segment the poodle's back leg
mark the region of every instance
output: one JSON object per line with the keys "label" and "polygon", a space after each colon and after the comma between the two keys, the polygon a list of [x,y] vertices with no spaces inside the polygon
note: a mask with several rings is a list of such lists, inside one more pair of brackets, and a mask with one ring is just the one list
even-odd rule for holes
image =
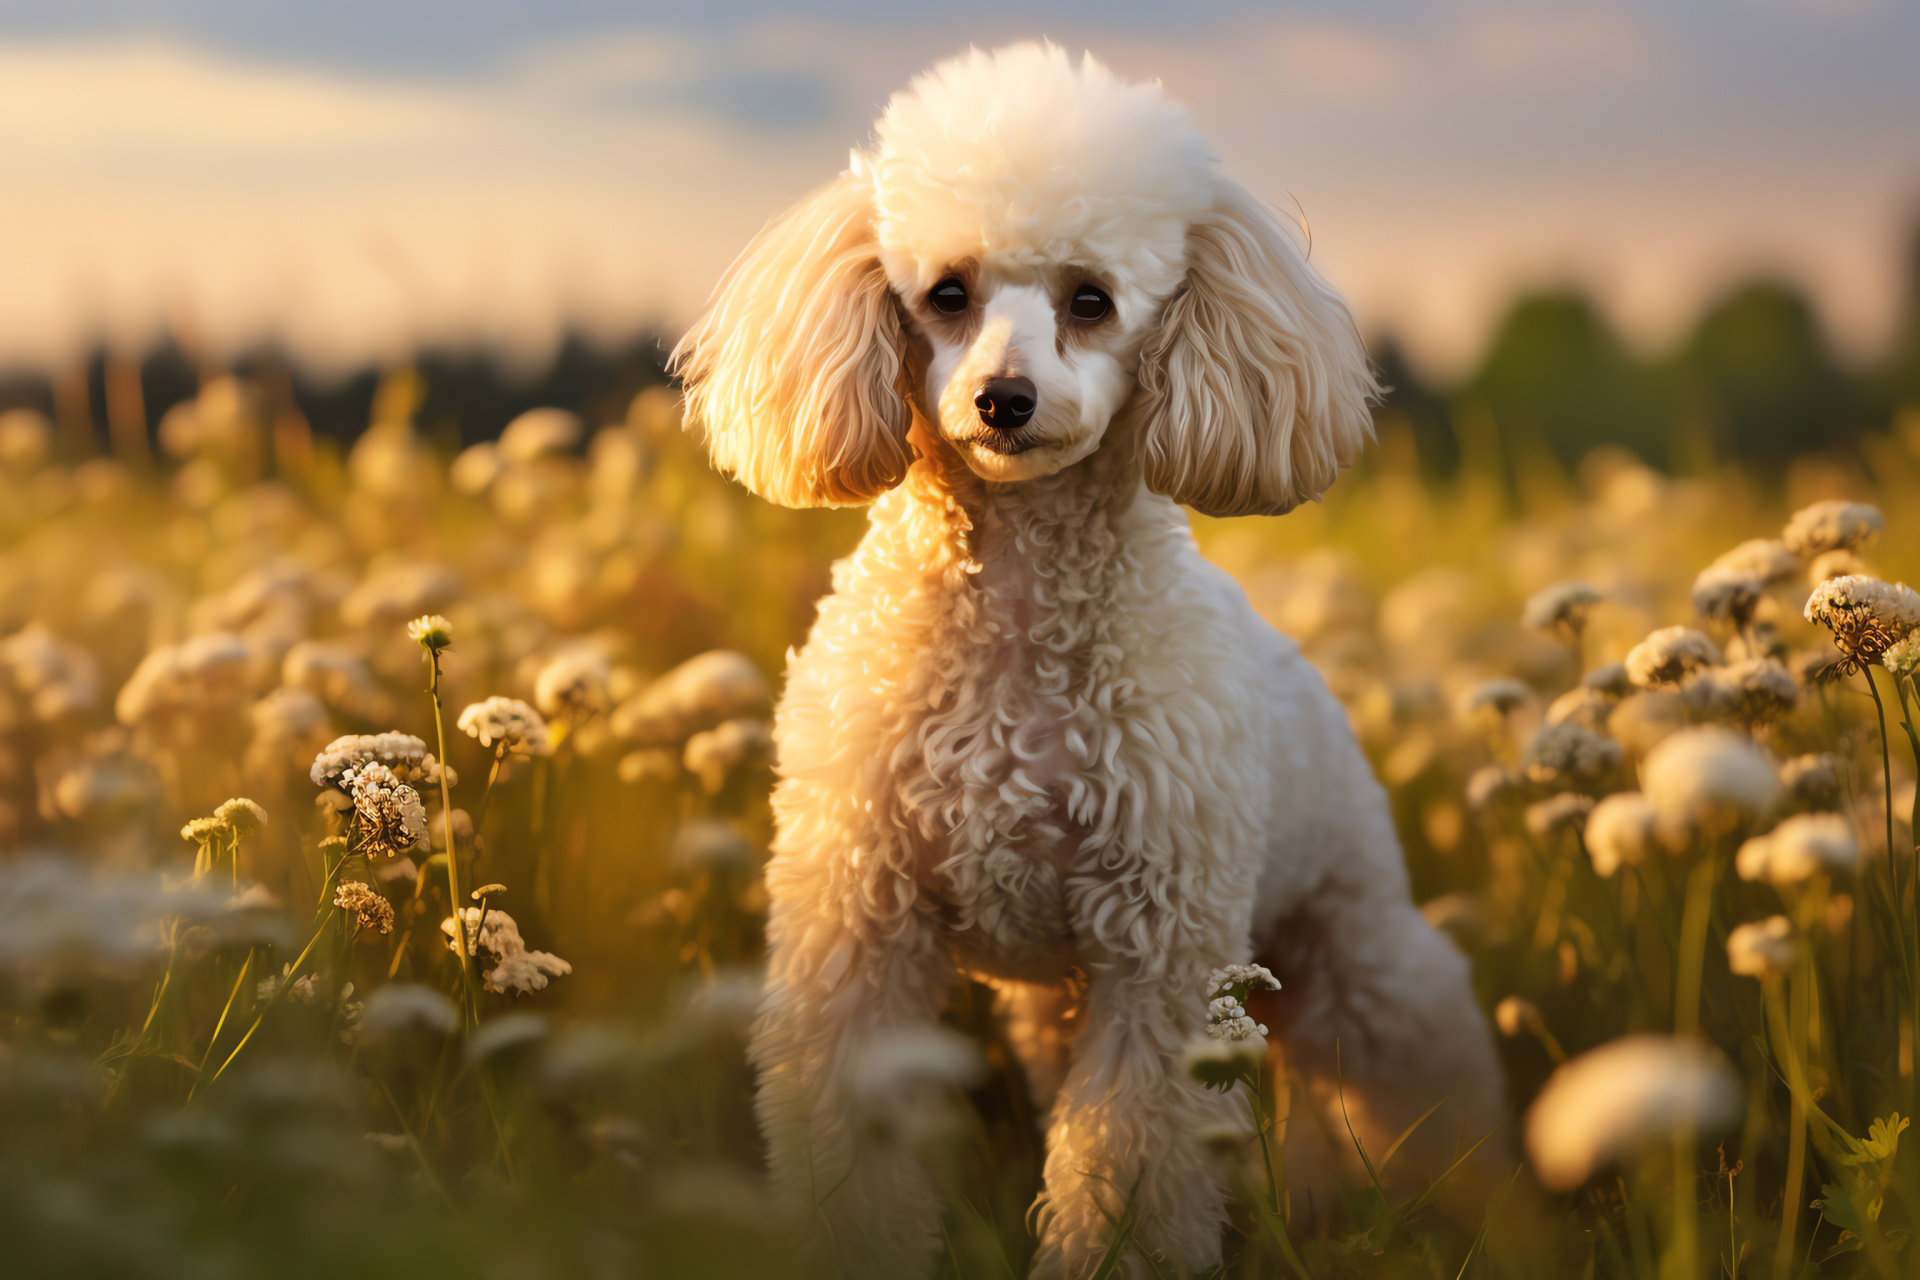
{"label": "poodle's back leg", "polygon": [[[1439,1191],[1441,1200],[1471,1217],[1490,1191],[1489,1182],[1510,1167],[1501,1076],[1483,1014],[1473,997],[1467,961],[1407,900],[1402,877],[1370,877],[1350,863],[1345,876],[1337,871],[1275,926],[1261,958],[1284,984],[1272,1007],[1296,1093],[1287,1139],[1287,1169],[1294,1206],[1325,1212],[1337,1203],[1340,1189],[1367,1185],[1359,1144],[1395,1197],[1423,1190],[1478,1142],[1479,1146]],[[1437,1103],[1439,1108],[1414,1130],[1385,1169],[1380,1162],[1396,1139]]]}

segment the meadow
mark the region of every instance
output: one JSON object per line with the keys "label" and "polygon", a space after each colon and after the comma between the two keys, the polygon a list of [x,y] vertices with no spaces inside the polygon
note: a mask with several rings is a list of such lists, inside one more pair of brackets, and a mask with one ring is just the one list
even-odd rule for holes
{"label": "meadow", "polygon": [[[48,1276],[799,1276],[795,1231],[766,1190],[743,1045],[756,1000],[771,765],[767,723],[783,665],[863,516],[773,509],[711,473],[664,386],[641,392],[617,422],[540,409],[467,449],[415,423],[427,389],[404,368],[382,379],[367,429],[345,448],[314,437],[246,379],[211,378],[159,422],[160,456],[59,460],[55,431],[32,410],[0,414],[0,1227],[14,1274]],[[1295,1204],[1279,1169],[1293,1092],[1279,1045],[1213,1079],[1244,1094],[1272,1132],[1214,1142],[1236,1201],[1225,1276],[1902,1276],[1916,1269],[1920,1178],[1902,1131],[1916,1108],[1913,1035],[1920,1018],[1920,905],[1914,839],[1920,602],[1890,585],[1920,571],[1920,414],[1896,415],[1843,455],[1803,457],[1765,483],[1731,464],[1666,475],[1603,445],[1569,468],[1482,409],[1452,416],[1457,472],[1424,474],[1409,421],[1384,413],[1377,448],[1320,503],[1275,520],[1193,521],[1200,544],[1327,676],[1392,798],[1418,903],[1468,953],[1508,1079],[1513,1173],[1476,1216],[1448,1216],[1444,1188],[1398,1203],[1364,1181],[1392,1152],[1354,1152],[1361,1183],[1341,1207]],[[873,1142],[911,1142],[947,1191],[942,1276],[1023,1276],[1041,1136],[984,986],[957,986],[946,1018],[972,1048],[866,1070]],[[1121,1202],[1103,1276],[1169,1274]]]}

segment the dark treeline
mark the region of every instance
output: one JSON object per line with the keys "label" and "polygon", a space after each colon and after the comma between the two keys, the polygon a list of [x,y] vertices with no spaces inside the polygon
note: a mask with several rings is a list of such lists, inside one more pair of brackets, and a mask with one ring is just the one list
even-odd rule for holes
{"label": "dark treeline", "polygon": [[[1458,469],[1460,414],[1490,413],[1504,441],[1539,441],[1570,468],[1598,444],[1623,446],[1660,469],[1689,473],[1733,460],[1775,478],[1796,455],[1850,449],[1863,431],[1884,430],[1902,406],[1920,406],[1920,234],[1917,229],[1905,269],[1904,307],[1893,341],[1881,358],[1863,369],[1840,362],[1806,297],[1789,284],[1752,280],[1712,303],[1679,347],[1649,360],[1630,351],[1590,299],[1569,290],[1521,297],[1499,325],[1478,368],[1457,385],[1437,385],[1419,378],[1391,339],[1376,339],[1372,349],[1390,391],[1380,413],[1401,416],[1411,427],[1424,471],[1440,479]],[[427,393],[417,418],[422,429],[447,448],[494,437],[519,412],[545,404],[571,409],[592,424],[618,419],[634,392],[664,380],[664,344],[649,336],[612,350],[570,338],[544,370],[515,373],[480,353],[429,353],[417,362]],[[207,370],[169,345],[134,363],[99,354],[61,377],[18,375],[0,379],[0,408],[37,407],[60,424],[63,450],[72,457],[111,450],[111,441],[144,430],[149,439],[165,410],[192,395]],[[242,360],[239,370],[306,419],[317,437],[349,442],[368,422],[379,370],[324,382],[307,377],[270,353]]]}

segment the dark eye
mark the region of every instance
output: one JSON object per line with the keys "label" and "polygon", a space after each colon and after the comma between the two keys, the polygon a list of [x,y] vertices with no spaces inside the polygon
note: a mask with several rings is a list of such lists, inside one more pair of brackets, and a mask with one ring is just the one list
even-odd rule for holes
{"label": "dark eye", "polygon": [[1113,305],[1110,297],[1104,290],[1089,284],[1078,287],[1073,294],[1068,310],[1073,318],[1083,321],[1097,321],[1104,318],[1112,311]]}
{"label": "dark eye", "polygon": [[958,314],[968,307],[968,294],[965,286],[958,278],[948,277],[937,283],[931,290],[928,296],[929,303],[937,310],[946,314]]}

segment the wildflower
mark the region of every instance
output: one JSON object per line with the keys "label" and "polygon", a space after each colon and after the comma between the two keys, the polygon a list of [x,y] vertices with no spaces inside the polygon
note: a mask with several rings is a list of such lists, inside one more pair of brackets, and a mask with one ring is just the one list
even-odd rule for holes
{"label": "wildflower", "polygon": [[382,934],[390,933],[394,922],[393,908],[387,900],[362,881],[343,881],[338,885],[333,901],[335,906],[356,916],[360,930],[372,930]]}
{"label": "wildflower", "polygon": [[1267,1052],[1264,1039],[1250,1037],[1228,1038],[1201,1036],[1190,1040],[1181,1051],[1181,1066],[1189,1077],[1206,1088],[1227,1091],[1239,1080],[1257,1081]]}
{"label": "wildflower", "polygon": [[607,657],[593,646],[577,644],[561,650],[542,667],[535,682],[535,705],[548,716],[582,716],[606,709],[611,671]]}
{"label": "wildflower", "polygon": [[1596,874],[1609,878],[1621,865],[1638,865],[1643,861],[1654,835],[1655,813],[1651,804],[1639,792],[1623,792],[1605,797],[1597,803],[1587,817],[1583,838]]}
{"label": "wildflower", "polygon": [[366,1002],[361,1024],[364,1031],[375,1036],[416,1027],[442,1035],[452,1034],[458,1024],[458,1014],[451,1002],[438,991],[426,986],[412,983],[391,983],[377,990]]}
{"label": "wildflower", "polygon": [[1560,632],[1577,638],[1584,627],[1592,607],[1602,599],[1600,592],[1588,583],[1575,581],[1556,584],[1534,593],[1525,603],[1522,613],[1522,625],[1531,629]]}
{"label": "wildflower", "polygon": [[409,622],[406,627],[407,635],[429,653],[435,655],[452,646],[452,624],[442,615],[432,614],[419,617]]}
{"label": "wildflower", "polygon": [[1868,567],[1850,550],[1836,550],[1823,553],[1815,557],[1809,566],[1806,577],[1809,586],[1817,586],[1832,578],[1853,575],[1867,575]]}
{"label": "wildflower", "polygon": [[1719,557],[1696,576],[1692,592],[1692,605],[1701,616],[1718,621],[1730,621],[1742,627],[1750,621],[1755,607],[1768,588],[1789,578],[1799,567],[1797,559],[1781,542],[1762,539],[1746,541]]}
{"label": "wildflower", "polygon": [[1481,683],[1469,691],[1462,704],[1462,710],[1469,718],[1488,711],[1499,717],[1504,717],[1524,706],[1532,700],[1532,690],[1521,681],[1510,678],[1496,678]]}
{"label": "wildflower", "polygon": [[1600,733],[1604,728],[1617,699],[1593,687],[1581,685],[1557,697],[1548,707],[1544,719],[1547,725],[1573,724]]}
{"label": "wildflower", "polygon": [[1885,528],[1880,511],[1871,505],[1828,499],[1797,511],[1782,532],[1782,542],[1790,550],[1804,559],[1835,550],[1855,551],[1870,544]]}
{"label": "wildflower", "polygon": [[181,838],[185,841],[203,844],[217,836],[223,836],[232,829],[227,820],[217,817],[201,817],[189,821],[180,830]]}
{"label": "wildflower", "polygon": [[369,628],[393,624],[410,617],[417,617],[434,605],[450,601],[458,594],[461,585],[459,575],[446,567],[409,563],[396,563],[371,571],[365,579],[346,593],[339,603],[340,619],[353,628]]}
{"label": "wildflower", "polygon": [[1881,660],[1890,647],[1920,627],[1920,595],[1903,584],[1892,584],[1862,575],[1849,575],[1824,581],[1810,594],[1803,613],[1807,619],[1827,627],[1843,657],[1837,672],[1845,676]]}
{"label": "wildflower", "polygon": [[1781,886],[1799,883],[1819,871],[1842,873],[1855,869],[1861,857],[1858,843],[1849,820],[1837,813],[1806,813],[1788,818],[1771,832],[1746,841],[1737,854],[1735,868],[1743,880],[1763,880]]}
{"label": "wildflower", "polygon": [[1619,744],[1602,737],[1592,729],[1576,724],[1563,722],[1545,726],[1537,733],[1523,757],[1522,763],[1529,780],[1541,784],[1578,779],[1592,779],[1615,768],[1622,758],[1622,750]]}
{"label": "wildflower", "polygon": [[1680,849],[1698,831],[1737,828],[1766,810],[1779,790],[1779,782],[1765,754],[1746,737],[1724,729],[1705,727],[1684,729],[1665,739],[1649,753],[1641,768],[1644,793],[1655,810],[1657,831],[1671,848]]}
{"label": "wildflower", "polygon": [[91,653],[81,646],[58,639],[45,625],[34,621],[0,643],[0,666],[5,666],[15,688],[27,699],[32,716],[43,724],[91,712],[100,701],[100,679],[98,665]]}
{"label": "wildflower", "polygon": [[1537,839],[1545,840],[1562,831],[1580,828],[1596,803],[1592,797],[1573,792],[1567,792],[1529,806],[1524,815],[1525,826]]}
{"label": "wildflower", "polygon": [[1254,989],[1280,990],[1280,983],[1264,966],[1250,964],[1229,966],[1212,970],[1208,978],[1208,1014],[1207,1035],[1215,1040],[1244,1041],[1264,1038],[1268,1033],[1267,1027],[1254,1021],[1245,1003]]}
{"label": "wildflower", "polygon": [[688,739],[683,758],[686,768],[700,778],[704,789],[710,794],[719,792],[735,769],[748,760],[765,758],[772,752],[773,744],[770,726],[759,720],[737,719],[723,722],[715,728],[694,734]]}
{"label": "wildflower", "polygon": [[1882,656],[1881,660],[1886,669],[1897,678],[1913,677],[1920,669],[1920,629],[1916,629],[1889,647]]}
{"label": "wildflower", "polygon": [[1740,660],[1725,667],[1705,669],[1688,680],[1682,690],[1689,709],[1701,714],[1723,716],[1751,725],[1767,724],[1791,711],[1798,699],[1800,687],[1784,666],[1769,658]]}
{"label": "wildflower", "polygon": [[237,702],[245,692],[249,655],[245,643],[235,634],[219,633],[196,637],[179,645],[165,645],[150,651],[136,668],[116,697],[115,714],[122,724],[135,725],[159,714],[198,712]]}
{"label": "wildflower", "polygon": [[1544,1185],[1556,1191],[1578,1187],[1602,1166],[1663,1141],[1680,1125],[1699,1133],[1737,1124],[1742,1112],[1740,1083],[1717,1050],[1700,1042],[1650,1035],[1621,1038],[1577,1057],[1554,1073],[1528,1112],[1525,1129],[1526,1148]]}
{"label": "wildflower", "polygon": [[1469,808],[1477,812],[1492,806],[1513,793],[1518,783],[1509,770],[1499,764],[1490,764],[1477,769],[1466,784],[1465,795]]}
{"label": "wildflower", "polygon": [[213,817],[217,820],[227,823],[236,835],[243,837],[254,834],[268,823],[268,818],[265,810],[252,800],[243,798],[228,799],[215,809]]}
{"label": "wildflower", "polygon": [[683,742],[693,734],[729,720],[763,717],[772,705],[770,685],[748,657],[731,651],[713,650],[684,662],[647,686],[639,695],[621,705],[610,722],[615,735],[643,746],[661,746]]}
{"label": "wildflower", "polygon": [[281,681],[288,688],[308,691],[327,705],[354,717],[375,718],[390,709],[390,700],[362,659],[344,646],[324,641],[302,640],[288,649],[281,665]]}
{"label": "wildflower", "polygon": [[646,748],[625,754],[618,763],[617,772],[621,782],[631,785],[654,781],[672,784],[681,777],[681,763],[673,753],[656,748]]}
{"label": "wildflower", "polygon": [[458,728],[488,748],[498,744],[517,755],[536,756],[550,755],[553,749],[546,722],[537,710],[521,700],[493,695],[481,702],[471,704],[462,711],[457,722]]}
{"label": "wildflower", "polygon": [[395,777],[411,785],[437,786],[444,772],[449,787],[458,783],[457,772],[438,763],[420,738],[408,734],[389,732],[376,735],[346,735],[331,741],[314,760],[309,776],[316,786],[347,786],[345,775],[358,766],[373,762],[382,763],[392,771]]}
{"label": "wildflower", "polygon": [[754,862],[752,845],[727,822],[717,819],[695,819],[682,824],[673,841],[672,856],[676,866],[690,873],[745,873],[752,870]]}
{"label": "wildflower", "polygon": [[915,1145],[944,1134],[953,1113],[950,1104],[953,1093],[976,1085],[985,1075],[985,1063],[973,1042],[951,1030],[931,1026],[895,1030],[877,1034],[860,1048],[852,1064],[851,1081],[854,1100],[872,1135],[882,1141]]}
{"label": "wildflower", "polygon": [[423,800],[414,788],[398,780],[390,768],[378,762],[368,762],[349,769],[341,776],[341,782],[351,796],[355,815],[361,827],[361,850],[370,856],[383,853],[390,856],[404,851],[427,848],[427,823]]}
{"label": "wildflower", "polygon": [[1587,672],[1582,676],[1581,686],[1611,697],[1617,700],[1634,692],[1634,686],[1625,664],[1620,661],[1603,665]]}
{"label": "wildflower", "polygon": [[1795,757],[1780,765],[1779,776],[1783,786],[1795,802],[1807,809],[1830,809],[1837,804],[1839,797],[1839,779],[1835,758],[1829,753],[1817,753]]}
{"label": "wildflower", "polygon": [[[547,987],[550,977],[571,974],[572,965],[551,953],[527,949],[513,917],[493,907],[483,910],[478,907],[465,907],[460,913],[467,939],[468,954],[477,956],[484,952],[495,958],[495,966],[483,974],[484,989],[502,994],[525,994]],[[448,950],[459,953],[454,917],[447,917],[440,926],[448,939]]]}
{"label": "wildflower", "polygon": [[1786,972],[1796,958],[1792,925],[1785,916],[1776,915],[1762,921],[1743,924],[1733,929],[1728,936],[1727,948],[1729,968],[1734,974],[1753,977],[1773,976]]}
{"label": "wildflower", "polygon": [[1630,651],[1625,661],[1626,674],[1634,685],[1644,688],[1654,688],[1678,684],[1688,675],[1702,668],[1721,665],[1723,660],[1719,650],[1708,637],[1696,630],[1679,625],[1655,631]]}

